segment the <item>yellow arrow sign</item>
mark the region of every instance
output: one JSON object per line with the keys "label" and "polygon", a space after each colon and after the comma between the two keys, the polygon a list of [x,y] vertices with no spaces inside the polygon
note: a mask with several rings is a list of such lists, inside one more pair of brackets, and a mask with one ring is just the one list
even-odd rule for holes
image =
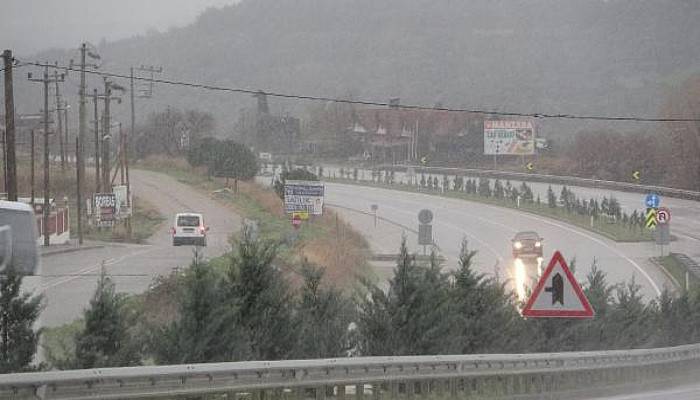
{"label": "yellow arrow sign", "polygon": [[653,229],[656,227],[657,223],[657,218],[656,220],[657,213],[657,209],[653,208],[647,208],[646,215],[645,224],[646,228]]}
{"label": "yellow arrow sign", "polygon": [[638,181],[639,179],[640,181],[640,171],[634,171],[632,175],[634,179]]}
{"label": "yellow arrow sign", "polygon": [[527,170],[530,171],[534,170],[534,164],[530,162],[530,163],[527,164],[526,167]]}

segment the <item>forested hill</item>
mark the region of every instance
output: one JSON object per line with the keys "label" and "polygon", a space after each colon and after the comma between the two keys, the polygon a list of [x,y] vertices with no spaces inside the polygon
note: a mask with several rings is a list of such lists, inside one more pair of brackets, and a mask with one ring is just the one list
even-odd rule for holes
{"label": "forested hill", "polygon": [[[164,66],[164,77],[238,87],[327,96],[339,96],[383,100],[399,96],[402,102],[529,112],[657,115],[667,84],[677,84],[700,66],[700,3],[696,0],[380,0],[242,0],[240,4],[206,11],[190,26],[99,45],[105,61],[104,69],[125,72],[131,64],[154,64]],[[156,98],[139,110],[168,105],[211,110],[224,121],[233,121],[240,108],[255,104],[250,96],[158,87]],[[39,96],[28,97],[27,83],[18,82],[20,113],[40,108]],[[272,102],[273,112],[304,112],[308,102]],[[41,60],[77,58],[77,52],[53,51],[28,57]],[[31,85],[32,94],[39,94],[39,86]]]}

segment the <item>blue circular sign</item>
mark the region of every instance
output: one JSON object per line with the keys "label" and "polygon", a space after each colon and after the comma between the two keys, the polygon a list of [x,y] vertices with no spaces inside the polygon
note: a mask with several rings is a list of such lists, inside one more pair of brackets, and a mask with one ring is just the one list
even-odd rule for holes
{"label": "blue circular sign", "polygon": [[660,204],[660,196],[656,194],[652,193],[646,196],[645,200],[645,204],[647,208],[658,208]]}

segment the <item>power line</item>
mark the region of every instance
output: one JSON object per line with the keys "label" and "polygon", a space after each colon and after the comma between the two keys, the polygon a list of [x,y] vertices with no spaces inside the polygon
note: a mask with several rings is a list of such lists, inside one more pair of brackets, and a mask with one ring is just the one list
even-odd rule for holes
{"label": "power line", "polygon": [[[433,107],[420,105],[396,104],[388,102],[365,100],[352,100],[319,96],[303,95],[220,86],[191,82],[148,77],[134,77],[135,80],[151,83],[156,83],[215,91],[254,95],[263,95],[287,99],[328,102],[368,106],[389,107],[411,110],[425,110],[512,117],[525,117],[547,119],[591,120],[600,121],[631,122],[700,122],[700,118],[660,118],[629,116],[608,116],[540,113],[533,113],[498,111],[491,111],[479,109],[469,109],[442,107]],[[26,62],[25,65],[53,68],[76,72],[80,70],[69,66],[64,66],[34,62]],[[107,77],[123,79],[132,79],[129,75],[103,71],[84,71],[87,73]]]}

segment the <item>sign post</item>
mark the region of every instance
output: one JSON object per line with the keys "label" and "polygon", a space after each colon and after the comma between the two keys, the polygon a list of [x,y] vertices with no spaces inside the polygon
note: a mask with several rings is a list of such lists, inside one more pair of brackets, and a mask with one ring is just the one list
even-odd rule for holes
{"label": "sign post", "polygon": [[664,255],[664,245],[670,245],[670,226],[671,214],[669,209],[665,207],[660,207],[656,214],[656,221],[658,225],[655,236],[656,244],[660,246],[660,252],[662,258]]}
{"label": "sign post", "polygon": [[113,193],[98,193],[94,195],[94,213],[96,226],[101,227],[113,227],[116,217],[116,211],[117,204],[116,195]]}
{"label": "sign post", "polygon": [[374,221],[374,226],[376,229],[377,225],[377,215],[378,205],[376,204],[372,204],[371,207],[372,213],[373,211]]}
{"label": "sign post", "polygon": [[418,244],[423,246],[423,251],[424,255],[427,255],[427,246],[432,245],[433,243],[432,231],[432,227],[431,223],[433,219],[433,212],[427,209],[422,209],[418,214],[419,225],[418,236]]}
{"label": "sign post", "polygon": [[556,251],[522,311],[523,317],[540,318],[593,318],[594,312],[580,285],[570,270],[560,252]]}

